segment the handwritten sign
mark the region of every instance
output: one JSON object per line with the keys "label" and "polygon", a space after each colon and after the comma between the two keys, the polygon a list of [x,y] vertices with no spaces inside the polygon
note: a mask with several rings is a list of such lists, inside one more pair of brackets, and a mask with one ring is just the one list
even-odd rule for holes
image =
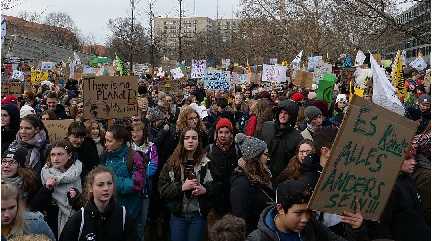
{"label": "handwritten sign", "polygon": [[1,90],[3,95],[20,95],[23,93],[21,83],[17,82],[8,82],[4,83],[2,82],[1,86]]}
{"label": "handwritten sign", "polygon": [[53,70],[55,66],[55,63],[53,62],[42,62],[41,65],[41,69],[42,71]]}
{"label": "handwritten sign", "polygon": [[32,84],[37,85],[35,84],[40,84],[40,82],[47,80],[48,80],[48,73],[47,71],[43,71],[33,70],[35,71],[31,71],[31,77],[30,79]]}
{"label": "handwritten sign", "polygon": [[234,72],[232,72],[231,75],[231,83],[234,84],[245,84],[248,80],[248,75],[246,74],[241,74]]}
{"label": "handwritten sign", "polygon": [[263,64],[262,81],[265,82],[286,82],[287,78],[286,77],[286,73],[287,69],[285,66],[277,65],[269,65]]}
{"label": "handwritten sign", "polygon": [[137,97],[138,81],[136,76],[103,76],[83,80],[83,91],[84,115],[87,119],[91,117],[105,119],[129,117],[137,114],[138,109],[137,106]]}
{"label": "handwritten sign", "polygon": [[314,80],[316,84],[319,84],[320,80],[323,78],[324,74],[328,73],[331,74],[332,72],[332,66],[333,65],[329,64],[323,62],[320,62],[315,68],[313,75],[314,75]]}
{"label": "handwritten sign", "polygon": [[313,72],[315,69],[319,64],[322,60],[322,56],[315,56],[313,57],[309,57],[308,60],[308,64],[307,69],[308,71]]}
{"label": "handwritten sign", "polygon": [[211,72],[207,72],[203,79],[205,89],[215,90],[219,90],[228,91],[230,88],[230,72],[226,71],[222,72],[213,71]]}
{"label": "handwritten sign", "polygon": [[206,60],[192,60],[192,67],[191,74],[191,78],[203,78],[204,74],[205,76],[206,68]]}
{"label": "handwritten sign", "polygon": [[75,120],[72,119],[66,119],[62,120],[43,120],[43,122],[48,131],[48,135],[51,143],[62,140],[67,136],[67,133],[69,125]]}
{"label": "handwritten sign", "polygon": [[332,147],[330,157],[318,182],[309,203],[309,207],[315,210],[333,213],[340,213],[345,210],[350,211],[355,211],[357,197],[363,216],[367,219],[376,220],[381,216],[398,174],[404,157],[404,153],[410,142],[416,130],[416,123],[354,95],[349,109]]}
{"label": "handwritten sign", "polygon": [[293,83],[295,85],[304,88],[311,88],[313,83],[313,73],[304,71],[298,71],[295,76]]}

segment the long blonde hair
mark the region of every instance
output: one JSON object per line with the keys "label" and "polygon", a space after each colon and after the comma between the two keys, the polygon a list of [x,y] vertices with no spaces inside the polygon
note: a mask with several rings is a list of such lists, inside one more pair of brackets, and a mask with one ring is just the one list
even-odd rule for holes
{"label": "long blonde hair", "polygon": [[85,188],[84,193],[85,202],[87,203],[93,201],[93,194],[91,190],[92,190],[92,186],[96,175],[102,173],[108,173],[111,175],[113,183],[114,190],[113,191],[112,198],[115,198],[116,191],[115,188],[115,183],[114,176],[111,170],[104,166],[100,165],[98,165],[89,172],[86,177]]}
{"label": "long blonde hair", "polygon": [[198,120],[197,126],[193,128],[199,133],[197,134],[201,134],[204,130],[205,128],[203,123],[199,115],[193,108],[189,106],[186,106],[181,109],[176,125],[176,129],[178,133],[182,133],[188,129],[189,129],[187,119],[189,114],[194,113],[196,113]]}
{"label": "long blonde hair", "polygon": [[24,209],[24,203],[21,197],[17,187],[13,184],[7,183],[2,182],[1,187],[1,200],[3,201],[12,199],[16,200],[17,204],[17,212],[12,224],[14,229],[20,231],[21,233],[24,229],[24,221],[23,217]]}

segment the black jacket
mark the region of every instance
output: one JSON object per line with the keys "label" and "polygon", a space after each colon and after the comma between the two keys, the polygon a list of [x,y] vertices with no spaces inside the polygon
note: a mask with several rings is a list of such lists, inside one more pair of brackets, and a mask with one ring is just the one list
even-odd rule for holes
{"label": "black jacket", "polygon": [[391,195],[388,201],[381,218],[381,223],[377,227],[377,237],[373,238],[389,238],[398,241],[411,241],[409,240],[423,241],[430,240],[431,234],[430,227],[426,224],[422,209],[420,197],[417,191],[414,181],[410,175],[403,173],[398,176]]}
{"label": "black jacket", "polygon": [[[322,224],[317,221],[313,218],[311,218],[303,230],[300,235],[302,241],[346,241],[345,239],[335,234]],[[246,240],[247,241],[280,241],[279,237],[276,231],[272,229],[266,224],[264,220],[268,213],[275,208],[271,206],[265,209],[262,213],[260,217],[257,229],[250,233]],[[362,228],[353,231],[360,239],[367,234],[363,226]]]}
{"label": "black jacket", "polygon": [[20,120],[19,115],[19,111],[18,107],[14,104],[7,104],[1,106],[1,109],[7,111],[10,117],[10,122],[9,126],[1,128],[1,152],[4,153],[8,148],[11,143],[15,140],[17,132],[18,132],[19,128]]}
{"label": "black jacket", "polygon": [[73,156],[74,160],[78,160],[81,161],[82,165],[82,169],[81,178],[83,184],[87,175],[90,171],[100,163],[100,161],[95,142],[89,137],[85,137],[83,142],[79,148],[73,148]]}
{"label": "black jacket", "polygon": [[54,112],[56,115],[57,119],[67,119],[69,118],[67,114],[66,115],[65,107],[63,105],[59,104],[58,103],[54,111]]}
{"label": "black jacket", "polygon": [[215,204],[212,205],[217,213],[221,216],[231,211],[230,200],[230,195],[231,177],[234,170],[237,166],[238,159],[241,157],[239,150],[233,143],[228,151],[223,151],[215,144],[210,144],[207,153],[207,157],[212,161],[208,164],[214,179],[215,180],[222,185],[215,186],[215,198],[211,201]]}
{"label": "black jacket", "polygon": [[233,215],[243,218],[246,222],[247,228],[248,233],[256,229],[260,214],[266,207],[274,203],[275,199],[275,194],[272,188],[266,185],[252,184],[249,180],[245,173],[238,167],[234,172],[231,182],[231,189],[230,196],[232,212]]}
{"label": "black jacket", "polygon": [[[120,240],[131,241],[136,241],[138,240],[135,223],[126,215],[123,230],[123,208],[115,203],[112,198],[104,213],[99,212],[93,201],[89,202],[84,209],[84,223],[82,220],[82,211],[80,210],[71,217],[66,224],[60,236],[59,241],[85,241],[89,240],[98,241],[116,241]],[[80,226],[83,223],[82,231],[79,240],[78,238],[80,230]]]}
{"label": "black jacket", "polygon": [[296,149],[299,144],[303,139],[303,138],[299,131],[291,127],[281,128],[274,121],[269,121],[264,123],[262,131],[262,136],[259,138],[265,141],[268,147],[270,157],[271,157],[270,163],[270,167],[273,177],[277,177],[284,168],[288,165],[288,161],[295,155]]}

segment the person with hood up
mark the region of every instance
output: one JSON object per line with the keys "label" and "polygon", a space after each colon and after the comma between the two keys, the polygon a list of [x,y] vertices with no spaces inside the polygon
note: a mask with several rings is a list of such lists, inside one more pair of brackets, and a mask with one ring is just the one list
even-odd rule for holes
{"label": "person with hood up", "polygon": [[313,141],[313,138],[317,130],[322,127],[323,119],[322,113],[320,109],[314,106],[309,106],[305,108],[304,112],[305,118],[307,125],[306,129],[304,129],[301,133],[304,139],[308,139]]}
{"label": "person with hood up", "polygon": [[19,111],[18,106],[12,103],[10,104],[6,104],[1,106],[1,152],[3,153],[7,150],[9,146],[15,139],[17,133],[19,129]]}
{"label": "person with hood up", "polygon": [[297,147],[303,138],[300,133],[295,127],[299,108],[297,104],[290,100],[285,100],[280,102],[276,110],[275,120],[265,122],[260,136],[258,137],[266,142],[271,157],[270,168],[273,177],[277,177],[283,169],[287,166],[288,162],[295,154]]}
{"label": "person with hood up", "polygon": [[[314,218],[312,210],[307,208],[307,204],[311,195],[311,190],[304,182],[297,180],[292,180],[281,183],[278,187],[276,193],[276,203],[266,208],[261,214],[257,229],[250,233],[246,241],[337,241],[345,241],[345,239],[335,234],[325,226]],[[358,209],[357,213],[345,212],[340,216],[344,223],[349,224],[355,235],[357,240],[367,239],[367,232],[363,224],[363,217]]]}
{"label": "person with hood up", "polygon": [[239,166],[235,169],[231,179],[230,199],[231,203],[232,214],[238,217],[245,219],[248,233],[255,229],[261,212],[265,207],[274,202],[274,193],[271,182],[271,174],[267,166],[269,157],[267,146],[265,142],[256,138],[247,136],[242,133],[240,133],[235,136],[235,141],[241,150],[242,156],[238,162]]}

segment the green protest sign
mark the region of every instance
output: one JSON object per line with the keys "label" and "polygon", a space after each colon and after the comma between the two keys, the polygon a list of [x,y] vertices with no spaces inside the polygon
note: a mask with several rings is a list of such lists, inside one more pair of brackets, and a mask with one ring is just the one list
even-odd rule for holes
{"label": "green protest sign", "polygon": [[337,77],[333,74],[328,73],[324,73],[322,78],[320,80],[317,92],[317,98],[318,100],[322,100],[328,103],[330,107],[333,97],[333,89],[335,84],[336,78]]}
{"label": "green protest sign", "polygon": [[356,208],[356,198],[358,200],[362,214],[367,219],[375,220],[379,219],[389,197],[400,169],[401,164],[404,159],[404,154],[417,128],[416,123],[386,109],[367,101],[355,95],[332,147],[330,157],[322,173],[309,202],[309,207],[314,210],[332,213],[340,213],[345,210],[354,212]]}

